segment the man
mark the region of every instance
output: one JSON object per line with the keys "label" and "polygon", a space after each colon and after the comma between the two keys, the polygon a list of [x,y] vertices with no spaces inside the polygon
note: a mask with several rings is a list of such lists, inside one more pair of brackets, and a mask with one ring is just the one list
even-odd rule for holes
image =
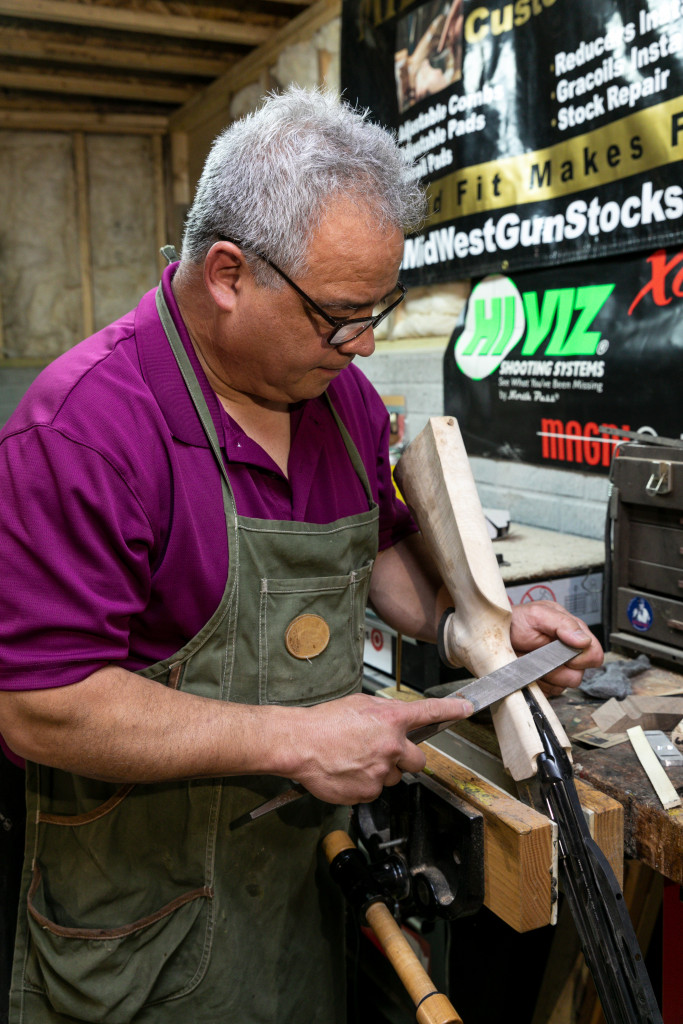
{"label": "man", "polygon": [[[394,498],[388,459],[388,421],[380,399],[351,361],[373,352],[373,311],[397,304],[404,232],[419,223],[424,204],[390,135],[327,96],[294,88],[227,130],[213,145],[188,218],[181,257],[133,312],[57,360],[30,390],[1,437],[4,590],[0,618],[2,637],[0,729],[10,750],[27,761],[28,832],[10,1012],[11,1024],[281,1022],[344,1021],[340,906],[316,859],[320,838],[335,825],[339,806],[373,799],[405,771],[420,771],[425,757],[405,736],[418,725],[466,716],[472,708],[457,699],[402,704],[360,694],[365,600],[399,631],[434,641],[440,616],[449,602],[405,507]],[[521,651],[559,636],[585,651],[549,680],[550,689],[579,684],[583,667],[600,662],[600,647],[581,622],[555,605],[516,609],[512,639]],[[301,782],[312,795],[231,833],[230,822],[291,783]]]}

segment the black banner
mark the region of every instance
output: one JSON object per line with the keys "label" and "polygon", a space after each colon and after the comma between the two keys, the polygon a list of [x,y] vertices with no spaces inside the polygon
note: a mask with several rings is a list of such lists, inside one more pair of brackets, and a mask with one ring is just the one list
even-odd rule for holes
{"label": "black banner", "polygon": [[642,430],[675,439],[683,435],[683,415],[679,391],[683,361],[683,250],[657,251],[510,275],[493,275],[477,281],[444,356],[444,410],[458,419],[468,453],[591,472],[607,473],[616,438],[600,428],[605,425],[627,430]]}
{"label": "black banner", "polygon": [[494,272],[507,272],[678,244],[683,238],[683,190],[680,167],[683,150],[683,0],[435,0],[344,0],[342,14],[342,84],[346,97],[369,107],[380,122],[396,130],[407,158],[414,162],[416,176],[429,185],[430,215],[424,231],[407,241],[402,276],[408,285],[430,284]]}

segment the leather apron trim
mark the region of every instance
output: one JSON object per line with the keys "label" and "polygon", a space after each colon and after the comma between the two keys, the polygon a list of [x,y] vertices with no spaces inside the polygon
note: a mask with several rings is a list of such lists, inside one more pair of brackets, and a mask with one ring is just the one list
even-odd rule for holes
{"label": "leather apron trim", "polygon": [[130,783],[122,786],[105,802],[91,811],[76,815],[58,815],[39,811],[36,817],[37,822],[57,825],[76,826],[88,824],[105,816],[117,807],[135,787],[136,783]]}
{"label": "leather apron trim", "polygon": [[109,929],[103,928],[89,929],[61,926],[49,920],[36,909],[33,903],[33,899],[40,885],[42,878],[38,865],[34,866],[32,883],[28,893],[27,903],[29,912],[39,925],[52,933],[63,937],[90,940],[105,940],[118,939],[132,934],[166,917],[185,904],[201,898],[209,899],[213,898],[213,889],[207,886],[201,887],[183,894],[151,914],[127,925]]}

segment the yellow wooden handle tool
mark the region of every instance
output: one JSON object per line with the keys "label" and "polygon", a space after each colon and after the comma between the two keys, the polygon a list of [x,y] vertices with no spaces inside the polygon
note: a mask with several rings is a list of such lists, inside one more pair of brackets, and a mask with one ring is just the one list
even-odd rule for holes
{"label": "yellow wooden handle tool", "polygon": [[[433,982],[422,966],[415,953],[388,908],[379,898],[364,908],[366,920],[380,943],[416,1008],[416,1019],[419,1024],[462,1024],[462,1020],[446,996],[436,991]],[[323,841],[323,849],[330,865],[345,851],[358,849],[346,832],[340,830],[330,833]]]}

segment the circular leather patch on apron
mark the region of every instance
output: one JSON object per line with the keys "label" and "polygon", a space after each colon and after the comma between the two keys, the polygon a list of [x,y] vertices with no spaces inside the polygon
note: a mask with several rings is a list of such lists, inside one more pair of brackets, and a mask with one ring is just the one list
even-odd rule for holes
{"label": "circular leather patch on apron", "polygon": [[285,632],[285,644],[289,653],[298,659],[310,659],[320,654],[327,647],[330,637],[329,625],[320,615],[307,613],[299,616],[291,621]]}

